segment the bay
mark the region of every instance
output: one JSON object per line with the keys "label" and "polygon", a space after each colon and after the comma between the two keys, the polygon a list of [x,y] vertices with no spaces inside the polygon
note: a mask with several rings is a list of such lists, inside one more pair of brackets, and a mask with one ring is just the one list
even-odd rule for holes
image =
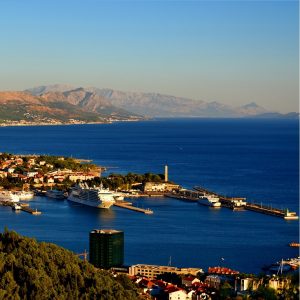
{"label": "bay", "polygon": [[[109,167],[107,173],[147,172],[162,173],[165,162],[169,164],[169,179],[187,188],[200,185],[225,195],[247,197],[248,201],[260,202],[281,208],[288,208],[299,213],[299,127],[298,120],[218,119],[160,119],[148,121],[90,125],[12,127],[0,127],[0,152],[27,154],[45,154],[70,156],[91,159],[97,164]],[[297,256],[298,250],[287,246],[290,242],[298,240],[299,232],[297,221],[289,221],[248,211],[236,212],[223,208],[216,210],[196,204],[168,198],[152,198],[132,199],[136,206],[153,209],[154,215],[145,215],[115,207],[109,210],[99,210],[67,202],[37,197],[30,204],[43,212],[42,216],[32,216],[23,212],[17,213],[6,207],[0,207],[0,225],[40,240],[52,242],[78,253],[88,249],[88,232],[96,228],[113,228],[125,231],[125,264],[145,263],[166,265],[171,255],[173,265],[205,268],[222,264],[244,272],[259,272],[262,266],[284,258]]]}

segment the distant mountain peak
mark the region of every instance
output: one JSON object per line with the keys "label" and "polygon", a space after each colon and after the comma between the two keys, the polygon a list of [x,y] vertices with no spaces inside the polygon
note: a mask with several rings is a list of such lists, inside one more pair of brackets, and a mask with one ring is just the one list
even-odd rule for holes
{"label": "distant mountain peak", "polygon": [[240,107],[245,107],[243,108],[250,107],[248,108],[253,107],[259,107],[259,105],[255,102],[252,102],[248,103]]}

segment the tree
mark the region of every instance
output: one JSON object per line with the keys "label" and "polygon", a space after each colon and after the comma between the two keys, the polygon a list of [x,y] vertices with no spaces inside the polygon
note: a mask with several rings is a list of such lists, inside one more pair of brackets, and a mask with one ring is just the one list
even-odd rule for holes
{"label": "tree", "polygon": [[260,286],[254,293],[253,295],[254,299],[260,299],[275,300],[277,299],[276,292],[273,288],[266,287],[264,286]]}

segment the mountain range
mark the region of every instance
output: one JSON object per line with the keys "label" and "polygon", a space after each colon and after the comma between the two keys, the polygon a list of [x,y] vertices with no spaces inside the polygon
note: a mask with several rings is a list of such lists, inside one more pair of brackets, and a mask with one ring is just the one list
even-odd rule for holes
{"label": "mountain range", "polygon": [[231,117],[235,118],[248,117],[282,117],[291,118],[298,117],[299,113],[292,113],[284,115],[276,112],[269,111],[253,102],[239,107],[235,107],[217,102],[206,102],[202,100],[195,100],[187,98],[161,94],[157,93],[125,92],[111,89],[101,89],[93,87],[84,88],[67,85],[48,85],[28,89],[24,91],[0,92],[0,120],[15,121],[25,120],[29,122],[59,123],[86,122],[108,122],[120,120],[139,120],[147,118],[160,117],[217,117],[222,118]]}
{"label": "mountain range", "polygon": [[[70,100],[73,94],[79,90],[86,93],[97,100],[91,104],[89,99],[79,102],[79,106],[87,108],[90,107],[94,111],[97,109],[98,103],[108,103],[113,106],[135,114],[150,117],[239,117],[252,116],[268,112],[266,109],[253,102],[239,107],[235,107],[217,102],[207,102],[200,100],[195,100],[187,98],[161,94],[157,93],[127,92],[119,91],[111,89],[101,89],[93,87],[83,88],[78,88],[67,85],[51,85],[47,86],[41,86],[34,88],[28,89],[25,91],[37,96],[44,96],[50,93],[57,92],[65,94],[68,93]],[[75,104],[75,99],[70,101]]]}

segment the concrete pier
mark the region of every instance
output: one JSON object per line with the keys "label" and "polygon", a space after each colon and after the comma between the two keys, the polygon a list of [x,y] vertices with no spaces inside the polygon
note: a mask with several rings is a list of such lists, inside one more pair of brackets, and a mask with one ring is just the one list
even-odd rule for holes
{"label": "concrete pier", "polygon": [[37,210],[37,209],[30,208],[28,204],[29,203],[23,203],[25,204],[19,203],[15,203],[8,201],[4,201],[0,202],[0,204],[3,206],[9,206],[13,208],[14,204],[18,204],[22,207],[21,208],[20,210],[34,215],[39,215],[43,212]]}
{"label": "concrete pier", "polygon": [[132,203],[128,202],[123,202],[125,203],[120,202],[116,202],[115,204],[114,202],[114,206],[120,207],[126,209],[128,209],[133,211],[140,212],[146,214],[153,214],[153,211],[149,209],[145,209],[139,208],[132,206]]}

